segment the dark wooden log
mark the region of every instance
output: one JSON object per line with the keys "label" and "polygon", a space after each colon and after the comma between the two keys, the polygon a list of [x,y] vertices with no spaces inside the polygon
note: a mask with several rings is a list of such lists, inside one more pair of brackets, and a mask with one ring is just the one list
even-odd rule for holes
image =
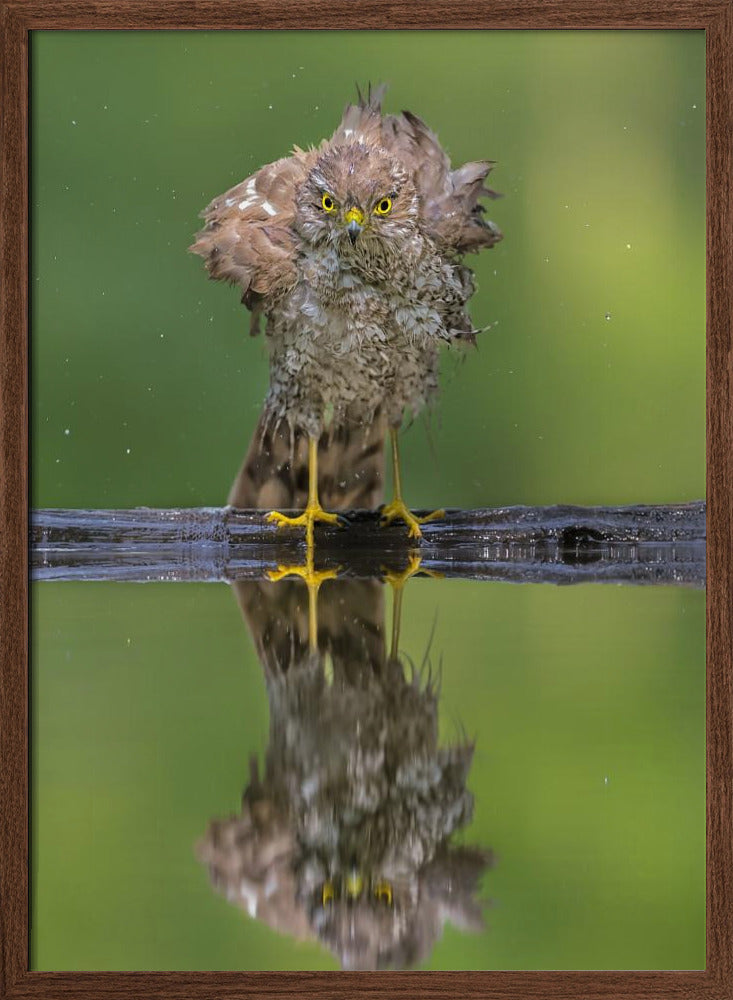
{"label": "dark wooden log", "polygon": [[[705,586],[705,505],[703,501],[679,505],[613,507],[515,507],[447,511],[445,518],[426,524],[420,542],[409,539],[403,525],[380,526],[378,512],[345,511],[343,527],[316,527],[316,565],[337,568],[345,575],[372,577],[405,567],[410,551],[420,551],[423,569],[456,578],[524,582],[576,583],[581,582],[648,583]],[[278,529],[265,521],[262,511],[225,508],[154,509],[140,508],[125,510],[82,510],[50,509],[33,511],[31,522],[31,564],[33,580],[224,581],[261,578],[276,565],[302,563],[305,546],[302,529]]]}

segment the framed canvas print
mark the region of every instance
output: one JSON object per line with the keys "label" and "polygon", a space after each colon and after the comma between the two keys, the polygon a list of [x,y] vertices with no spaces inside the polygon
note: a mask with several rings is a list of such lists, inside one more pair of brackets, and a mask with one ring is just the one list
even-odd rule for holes
{"label": "framed canvas print", "polygon": [[732,4],[479,3],[419,12],[404,5],[3,3],[2,232],[2,984],[3,996],[343,996],[728,996],[731,990],[730,169]]}

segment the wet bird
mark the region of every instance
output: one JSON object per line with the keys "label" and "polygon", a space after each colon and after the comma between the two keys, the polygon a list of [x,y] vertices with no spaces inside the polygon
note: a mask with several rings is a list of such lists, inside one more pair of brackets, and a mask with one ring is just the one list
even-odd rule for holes
{"label": "wet bird", "polygon": [[[447,745],[440,739],[438,682],[425,654],[423,667],[417,671],[399,655],[403,582],[419,567],[419,556],[411,555],[405,572],[385,574],[395,591],[390,636],[386,634],[384,588],[378,579],[328,579],[316,608],[313,583],[306,602],[300,580],[241,580],[231,583],[262,667],[270,711],[270,736],[262,772],[253,758],[249,778],[238,813],[212,821],[197,850],[217,890],[256,919],[299,940],[317,939],[335,954],[343,968],[410,968],[425,962],[448,922],[463,930],[479,931],[483,925],[482,877],[494,861],[491,850],[454,840],[470,824],[474,799],[467,786],[475,744],[463,736]],[[283,506],[291,510],[304,502],[308,441],[305,435],[267,424],[256,434],[229,497],[239,507]],[[321,431],[320,497],[334,512],[377,505],[382,499],[380,468],[384,422],[375,420],[357,435],[341,424]],[[343,466],[337,477],[329,460],[336,454]]]}
{"label": "wet bird", "polygon": [[[324,486],[338,482],[357,499],[381,481],[384,440],[388,431],[392,443],[394,498],[382,511],[383,524],[402,519],[413,538],[421,535],[420,523],[442,515],[440,510],[419,519],[406,506],[402,494],[397,433],[407,413],[415,415],[436,398],[440,346],[472,343],[476,333],[466,308],[474,289],[473,273],[463,262],[464,254],[495,245],[503,235],[486,217],[480,199],[496,195],[484,184],[493,163],[484,159],[453,169],[435,134],[414,113],[382,114],[383,86],[349,104],[334,135],[308,151],[295,147],[291,155],[267,165],[212,201],[202,214],[206,223],[190,249],[204,259],[210,276],[238,285],[251,316],[251,334],[259,333],[263,319],[270,358],[270,385],[250,452],[229,500],[253,490],[240,480],[257,465],[253,450],[266,454],[267,479],[258,478],[257,506],[272,509],[267,518],[281,526],[304,526],[311,552],[316,521],[335,523],[338,517],[320,504]],[[276,509],[296,485],[305,510],[293,518]]]}
{"label": "wet bird", "polygon": [[467,785],[475,745],[461,732],[448,744],[439,738],[439,680],[426,661],[419,670],[397,654],[399,622],[393,624],[391,642],[387,643],[382,583],[344,578],[326,583],[319,604],[317,642],[313,644],[300,582],[237,581],[233,586],[263,670],[270,712],[269,740],[262,770],[255,756],[250,760],[250,777],[237,812],[211,822],[197,849],[215,888],[257,920],[300,940],[319,940],[348,969],[409,968],[425,963],[447,922],[464,931],[479,931],[484,927],[482,878],[494,862],[491,851],[456,836],[470,824],[475,800]]}

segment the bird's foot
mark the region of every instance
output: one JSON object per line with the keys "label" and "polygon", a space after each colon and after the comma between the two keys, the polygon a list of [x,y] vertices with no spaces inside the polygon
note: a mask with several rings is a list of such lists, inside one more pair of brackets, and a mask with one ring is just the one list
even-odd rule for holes
{"label": "bird's foot", "polygon": [[297,576],[304,580],[309,589],[317,591],[325,580],[338,578],[338,569],[315,570],[310,559],[303,565],[278,565],[277,570],[267,570],[267,577],[272,582],[277,582],[289,576]]}
{"label": "bird's foot", "polygon": [[298,527],[305,526],[307,548],[305,565],[279,565],[276,570],[267,570],[267,576],[274,583],[288,576],[297,576],[304,580],[310,590],[317,593],[318,589],[323,581],[337,577],[339,570],[314,570],[314,541],[313,536],[314,524],[318,521],[331,524],[341,524],[342,520],[337,514],[326,512],[318,502],[310,501],[301,515],[292,517],[273,510],[266,515],[266,520],[274,523],[279,527]]}
{"label": "bird's foot", "polygon": [[312,540],[309,539],[305,565],[278,565],[277,570],[267,570],[267,577],[272,582],[277,582],[287,577],[299,577],[305,582],[308,592],[309,649],[314,656],[318,653],[318,622],[317,603],[319,590],[324,581],[337,578],[340,567],[335,569],[315,570],[314,565]]}
{"label": "bird's foot", "polygon": [[417,517],[408,509],[401,498],[397,497],[381,509],[381,525],[385,526],[398,518],[404,521],[408,528],[408,537],[419,538],[423,536],[419,525],[441,518],[445,516],[445,510],[441,509],[434,511],[424,517]]}
{"label": "bird's foot", "polygon": [[414,552],[410,552],[407,567],[401,572],[397,572],[383,568],[384,576],[384,581],[388,583],[396,590],[402,589],[410,578],[418,574],[429,576],[438,579],[442,578],[444,575],[436,571],[421,569],[422,557]]}
{"label": "bird's foot", "polygon": [[292,517],[275,510],[267,513],[266,520],[276,524],[278,528],[285,527],[296,527],[305,526],[307,535],[311,536],[315,522],[320,522],[332,524],[340,524],[344,521],[336,514],[325,511],[318,502],[313,503],[309,502],[302,514]]}

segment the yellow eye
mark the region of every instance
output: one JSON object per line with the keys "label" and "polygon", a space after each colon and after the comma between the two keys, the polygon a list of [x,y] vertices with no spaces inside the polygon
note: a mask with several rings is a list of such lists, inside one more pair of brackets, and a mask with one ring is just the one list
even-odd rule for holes
{"label": "yellow eye", "polygon": [[383,197],[377,204],[374,210],[377,215],[386,215],[392,210],[392,199],[389,197]]}
{"label": "yellow eye", "polygon": [[336,206],[333,198],[329,193],[324,192],[322,198],[322,206],[325,211],[330,212],[334,211]]}
{"label": "yellow eye", "polygon": [[322,891],[322,905],[325,906],[333,901],[335,896],[334,884],[329,880],[323,884]]}
{"label": "yellow eye", "polygon": [[373,890],[375,898],[380,902],[384,902],[391,907],[393,898],[392,887],[390,883],[384,880],[378,880],[374,885]]}

